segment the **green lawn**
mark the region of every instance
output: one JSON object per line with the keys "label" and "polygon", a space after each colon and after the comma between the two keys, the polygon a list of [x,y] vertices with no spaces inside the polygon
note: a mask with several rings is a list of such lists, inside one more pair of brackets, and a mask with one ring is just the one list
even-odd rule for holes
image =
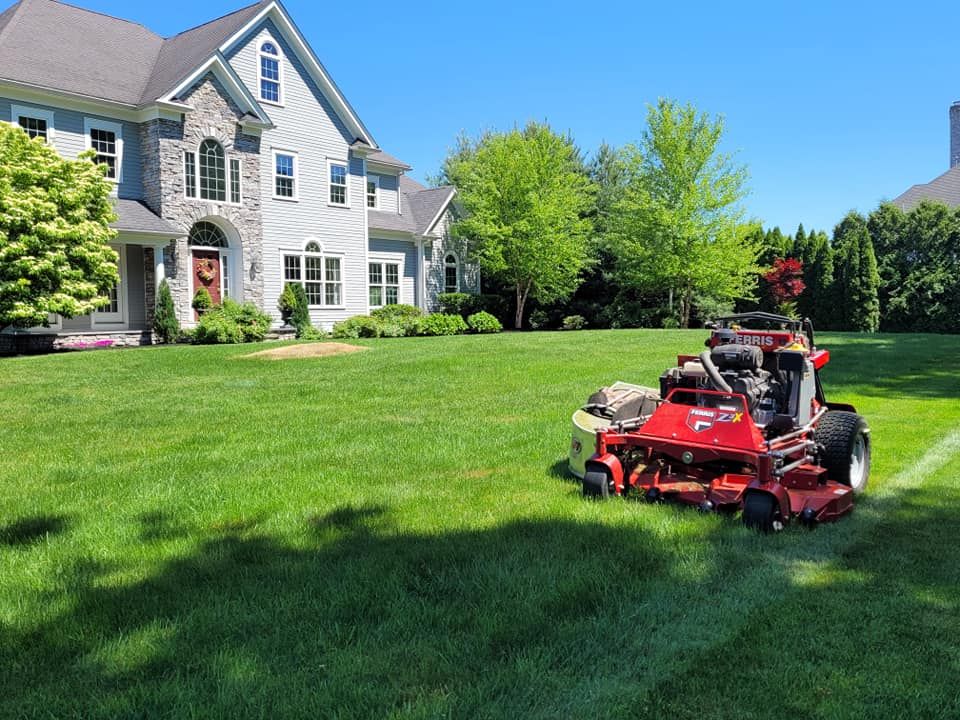
{"label": "green lawn", "polygon": [[563,472],[570,413],[597,387],[617,379],[652,384],[677,353],[702,348],[703,332],[601,331],[368,341],[372,351],[329,358],[275,362],[242,358],[257,347],[181,347],[81,353],[0,360],[0,717],[600,718],[960,717],[960,471],[959,337],[823,335],[834,356],[823,377],[830,398],[857,404],[873,427],[874,465],[869,494],[842,523],[760,538],[726,518],[628,501],[586,502]]}

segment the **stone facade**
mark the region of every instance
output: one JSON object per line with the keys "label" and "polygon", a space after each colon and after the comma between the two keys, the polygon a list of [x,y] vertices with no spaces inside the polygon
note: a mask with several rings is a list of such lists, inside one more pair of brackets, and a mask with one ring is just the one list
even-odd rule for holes
{"label": "stone facade", "polygon": [[[208,74],[181,99],[195,108],[182,122],[159,119],[145,123],[141,133],[141,150],[143,165],[144,202],[158,215],[183,229],[186,234],[197,221],[208,220],[223,228],[232,247],[241,247],[229,275],[235,287],[242,285],[242,296],[233,297],[263,306],[262,249],[262,223],[260,161],[260,138],[243,132],[239,122],[244,114],[214,75]],[[186,197],[184,182],[184,152],[195,152],[202,141],[211,137],[223,145],[227,158],[240,159],[242,203],[236,205]],[[184,237],[164,248],[165,272],[181,323],[190,324],[194,321],[191,309],[191,270],[188,238]]]}
{"label": "stone facade", "polygon": [[153,344],[152,333],[148,331],[104,331],[76,333],[63,332],[59,333],[0,333],[0,356],[39,354],[60,351],[68,351],[117,347],[137,347]]}

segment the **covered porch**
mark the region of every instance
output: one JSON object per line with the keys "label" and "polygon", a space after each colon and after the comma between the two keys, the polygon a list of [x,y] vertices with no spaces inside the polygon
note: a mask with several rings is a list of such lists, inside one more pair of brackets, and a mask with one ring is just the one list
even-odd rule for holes
{"label": "covered porch", "polygon": [[0,334],[0,354],[25,353],[118,346],[135,346],[152,344],[152,327],[157,287],[164,276],[163,248],[185,233],[158,217],[138,200],[117,200],[118,219],[112,226],[119,232],[110,246],[118,253],[119,282],[109,294],[110,303],[91,314],[70,318],[51,316],[49,326],[17,331],[9,329]]}

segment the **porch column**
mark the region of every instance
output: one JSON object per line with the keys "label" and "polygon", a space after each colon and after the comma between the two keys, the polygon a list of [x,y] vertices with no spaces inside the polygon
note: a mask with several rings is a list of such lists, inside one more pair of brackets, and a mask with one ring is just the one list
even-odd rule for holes
{"label": "porch column", "polygon": [[164,247],[154,247],[154,276],[157,289],[159,289],[160,283],[165,279],[164,251]]}
{"label": "porch column", "polygon": [[426,312],[424,275],[425,275],[424,263],[425,257],[423,244],[424,240],[422,237],[417,240],[416,246],[417,250],[417,266],[416,289],[416,306]]}

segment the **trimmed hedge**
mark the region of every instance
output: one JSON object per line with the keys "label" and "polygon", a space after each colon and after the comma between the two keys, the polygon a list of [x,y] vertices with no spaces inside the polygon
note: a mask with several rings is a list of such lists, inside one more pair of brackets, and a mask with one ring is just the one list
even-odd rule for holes
{"label": "trimmed hedge", "polygon": [[493,315],[483,311],[470,315],[467,319],[467,323],[472,330],[477,333],[498,333],[502,331],[502,323]]}
{"label": "trimmed hedge", "polygon": [[439,336],[454,335],[464,333],[468,331],[468,325],[460,315],[438,313],[434,313],[425,317],[422,321],[420,332],[421,335],[433,336]]}
{"label": "trimmed hedge", "polygon": [[221,305],[214,306],[202,315],[197,326],[192,335],[195,342],[203,344],[227,344],[262,341],[269,329],[271,321],[270,317],[260,311],[251,302],[240,304],[228,299]]}

